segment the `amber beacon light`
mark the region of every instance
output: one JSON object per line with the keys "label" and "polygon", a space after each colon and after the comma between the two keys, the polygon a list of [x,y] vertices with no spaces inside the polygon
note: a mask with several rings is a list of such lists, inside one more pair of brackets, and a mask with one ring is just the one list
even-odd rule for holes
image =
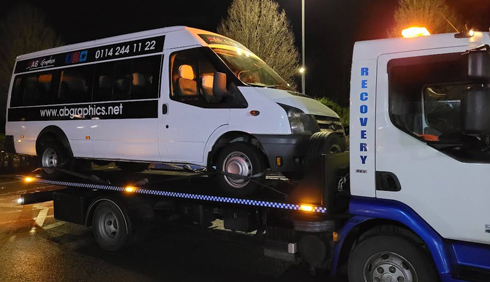
{"label": "amber beacon light", "polygon": [[429,36],[430,34],[430,32],[424,27],[409,27],[411,28],[404,29],[402,32],[402,36],[406,38],[412,38],[416,37]]}

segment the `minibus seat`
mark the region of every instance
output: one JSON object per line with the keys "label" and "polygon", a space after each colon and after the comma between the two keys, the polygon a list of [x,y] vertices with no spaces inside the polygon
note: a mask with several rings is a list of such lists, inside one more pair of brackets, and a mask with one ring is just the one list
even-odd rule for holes
{"label": "minibus seat", "polygon": [[139,73],[133,73],[132,76],[132,82],[133,86],[145,86],[146,82],[145,80],[145,76],[143,74]]}
{"label": "minibus seat", "polygon": [[109,100],[111,99],[112,91],[112,81],[111,77],[107,76],[100,76],[99,79],[99,87],[98,100],[104,101],[105,100]]}
{"label": "minibus seat", "polygon": [[129,77],[122,77],[124,78],[117,79],[115,83],[114,96],[115,96],[114,99],[119,100],[125,100],[129,99],[129,86],[130,80],[129,82]]}
{"label": "minibus seat", "polygon": [[37,77],[27,77],[25,87],[23,98],[23,105],[27,106],[34,105],[35,105],[36,101],[36,98],[40,96],[40,90],[39,92],[40,85],[38,81]]}
{"label": "minibus seat", "polygon": [[77,94],[85,93],[87,89],[87,88],[84,81],[80,79],[71,79],[67,81],[69,86],[70,92],[73,92]]}
{"label": "minibus seat", "polygon": [[136,73],[132,73],[132,89],[131,93],[132,99],[139,99],[148,98],[147,95],[147,89],[145,76],[144,74],[135,72]]}
{"label": "minibus seat", "polygon": [[214,78],[213,74],[207,74],[203,75],[201,80],[203,93],[206,96],[214,96],[213,92],[213,88]]}
{"label": "minibus seat", "polygon": [[179,76],[176,82],[176,89],[177,94],[181,96],[192,95],[196,95],[197,93],[197,84],[195,80],[195,75],[193,70],[191,66],[189,65],[181,65],[178,72]]}

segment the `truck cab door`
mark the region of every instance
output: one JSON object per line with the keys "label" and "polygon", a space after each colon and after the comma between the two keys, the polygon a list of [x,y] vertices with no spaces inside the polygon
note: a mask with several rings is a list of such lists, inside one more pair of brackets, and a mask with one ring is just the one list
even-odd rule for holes
{"label": "truck cab door", "polygon": [[168,63],[165,68],[168,91],[162,91],[162,118],[161,123],[162,132],[160,136],[164,138],[168,154],[162,157],[163,162],[176,162],[206,165],[204,153],[205,145],[212,133],[220,127],[228,124],[229,120],[230,110],[227,104],[213,98],[213,76],[217,71],[213,64],[199,48],[174,51],[170,53]]}
{"label": "truck cab door", "polygon": [[465,151],[458,147],[449,147],[439,146],[447,143],[447,133],[462,132],[460,124],[462,118],[460,107],[467,90],[479,83],[468,78],[467,67],[468,63],[462,54],[472,46],[459,46],[448,48],[438,48],[383,55],[378,58],[378,70],[376,106],[376,176],[391,175],[392,180],[376,182],[376,198],[392,200],[408,206],[424,219],[442,238],[489,244],[490,240],[484,228],[489,222],[490,207],[488,203],[489,163],[471,159],[471,154],[463,155]]}

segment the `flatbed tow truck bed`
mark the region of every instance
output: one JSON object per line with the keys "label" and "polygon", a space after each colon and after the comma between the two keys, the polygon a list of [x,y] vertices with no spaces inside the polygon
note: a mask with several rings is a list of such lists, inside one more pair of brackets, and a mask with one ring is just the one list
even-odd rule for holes
{"label": "flatbed tow truck bed", "polygon": [[[251,197],[243,198],[225,195],[216,185],[212,175],[198,172],[150,170],[140,173],[127,173],[114,168],[93,169],[91,177],[68,172],[64,177],[56,180],[44,179],[34,174],[22,176],[25,183],[39,183],[53,185],[51,190],[23,194],[19,200],[20,204],[30,204],[50,200],[54,200],[54,217],[59,220],[93,227],[97,243],[106,250],[117,250],[144,236],[138,235],[148,230],[148,226],[155,223],[161,224],[162,216],[169,224],[185,222],[205,228],[213,227],[214,220],[221,220],[224,228],[234,239],[239,238],[247,242],[263,246],[265,255],[289,261],[293,261],[300,256],[314,269],[322,265],[329,249],[328,242],[332,240],[337,221],[327,214],[327,208],[322,205],[323,193],[320,185],[314,185],[310,182],[291,182],[276,176],[268,177],[260,190]],[[102,226],[97,223],[100,204],[115,205],[113,213],[120,211],[119,224],[124,223],[125,227],[121,232],[125,233],[124,243],[114,243],[100,242]],[[315,250],[320,250],[320,257]]]}
{"label": "flatbed tow truck bed", "polygon": [[310,212],[310,206],[313,208],[312,212],[319,213],[326,213],[326,208],[321,206],[321,199],[301,203],[295,202],[294,191],[302,188],[289,181],[273,179],[268,179],[260,191],[252,196],[245,198],[240,198],[227,196],[217,187],[212,178],[198,173],[188,172],[174,172],[154,170],[150,170],[140,173],[127,173],[119,170],[111,169],[94,170],[93,175],[97,177],[100,181],[93,181],[86,179],[75,177],[67,177],[57,180],[44,179],[35,175],[26,175],[21,177],[31,182],[53,185],[59,187],[73,188],[131,193],[143,195],[151,195],[172,198],[221,203],[290,210],[299,210],[304,209]]}

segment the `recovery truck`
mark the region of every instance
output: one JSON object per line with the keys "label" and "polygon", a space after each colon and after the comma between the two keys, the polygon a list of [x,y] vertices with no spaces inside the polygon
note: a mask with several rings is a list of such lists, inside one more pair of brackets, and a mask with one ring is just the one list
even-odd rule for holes
{"label": "recovery truck", "polygon": [[[62,180],[47,180],[31,175],[26,181],[56,185],[63,188],[49,194],[26,194],[18,201],[25,204],[53,198],[56,219],[93,227],[97,244],[108,250],[118,250],[130,242],[144,222],[161,211],[171,218],[179,216],[205,227],[217,218],[223,219],[225,229],[256,233],[257,243],[265,245],[265,254],[284,258],[299,257],[314,268],[326,264],[332,276],[344,268],[351,282],[490,281],[490,173],[490,60],[490,33],[469,31],[464,33],[358,42],[354,45],[350,99],[350,148],[347,152],[327,153],[305,165],[305,177],[298,183],[269,180],[258,193],[245,198],[224,196],[213,186],[213,174],[226,172],[196,172],[185,180],[161,177],[158,173],[122,174],[116,171],[93,172],[97,177],[75,178],[78,173],[68,172],[72,176]],[[310,141],[310,155],[323,153],[324,139],[313,135]]]}

